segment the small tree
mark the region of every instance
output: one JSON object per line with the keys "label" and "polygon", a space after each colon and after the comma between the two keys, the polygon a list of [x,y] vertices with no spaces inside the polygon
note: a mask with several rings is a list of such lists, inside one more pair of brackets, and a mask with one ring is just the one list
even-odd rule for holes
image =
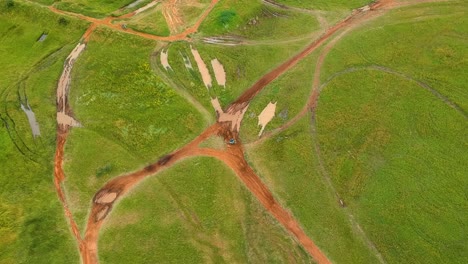
{"label": "small tree", "polygon": [[58,21],[59,25],[65,26],[68,25],[69,21],[65,18],[64,17],[60,17]]}
{"label": "small tree", "polygon": [[7,0],[6,3],[6,7],[9,8],[13,8],[15,4],[13,0]]}

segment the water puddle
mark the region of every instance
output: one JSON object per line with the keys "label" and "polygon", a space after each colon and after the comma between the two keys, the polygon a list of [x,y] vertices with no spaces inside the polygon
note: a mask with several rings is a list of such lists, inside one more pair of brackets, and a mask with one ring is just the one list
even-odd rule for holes
{"label": "water puddle", "polygon": [[27,116],[32,133],[34,138],[41,135],[39,125],[37,121],[34,113],[32,110],[29,105],[23,106],[25,105],[21,104],[21,108],[23,111]]}
{"label": "water puddle", "polygon": [[258,117],[259,120],[258,125],[262,126],[258,136],[260,137],[262,134],[266,126],[272,119],[275,116],[276,102],[274,104],[270,102],[264,109],[260,114]]}
{"label": "water puddle", "polygon": [[212,67],[215,74],[216,82],[217,80],[218,85],[225,87],[226,83],[226,74],[223,65],[216,59],[215,59],[211,61],[211,63]]}
{"label": "water puddle", "polygon": [[189,71],[193,70],[193,67],[189,58],[187,55],[180,52],[178,53],[182,56],[186,69]]}
{"label": "water puddle", "polygon": [[126,6],[125,8],[129,9],[134,7],[138,5],[144,1],[146,0],[137,0],[133,2]]}
{"label": "water puddle", "polygon": [[166,70],[172,69],[169,64],[168,59],[168,52],[167,49],[164,53],[164,51],[161,51],[160,56],[161,63]]}
{"label": "water puddle", "polygon": [[207,67],[197,50],[192,48],[192,45],[191,47],[191,51],[197,64],[199,71],[202,77],[203,82],[205,86],[205,87],[210,88],[212,85],[212,79],[209,72]]}
{"label": "water puddle", "polygon": [[49,34],[43,33],[42,34],[38,39],[38,40],[36,41],[41,42],[45,41],[48,35]]}

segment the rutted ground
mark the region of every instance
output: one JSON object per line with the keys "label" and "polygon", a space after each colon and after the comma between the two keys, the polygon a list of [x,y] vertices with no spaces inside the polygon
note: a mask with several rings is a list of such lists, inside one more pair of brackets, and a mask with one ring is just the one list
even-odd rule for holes
{"label": "rutted ground", "polygon": [[[81,238],[77,228],[67,207],[64,196],[61,190],[60,183],[65,177],[62,170],[63,148],[70,124],[59,121],[57,150],[55,162],[55,173],[56,187],[60,198],[64,204],[65,212],[71,223],[73,232],[80,245],[81,256],[84,263],[98,263],[97,244],[99,230],[112,208],[114,203],[135,185],[145,178],[169,167],[181,159],[192,156],[207,156],[214,157],[222,161],[233,170],[240,179],[265,208],[274,216],[277,221],[297,239],[308,253],[319,263],[329,263],[328,259],[302,229],[300,225],[289,212],[280,205],[245,160],[243,147],[239,137],[239,132],[243,116],[251,101],[264,87],[323,44],[332,36],[340,30],[349,29],[379,15],[385,10],[402,6],[389,0],[383,0],[361,9],[355,10],[349,17],[332,27],[323,35],[301,52],[265,75],[246,91],[235,101],[223,110],[219,103],[214,99],[213,104],[218,114],[218,120],[190,143],[176,151],[159,159],[156,163],[149,165],[143,169],[111,180],[96,193],[86,228],[84,238]],[[94,23],[84,35],[84,43],[88,40],[89,35],[96,26],[105,26],[120,31],[155,40],[185,40],[188,34],[195,32],[201,22],[217,1],[213,0],[211,5],[194,26],[177,35],[166,37],[162,37],[126,30],[111,23],[113,18],[98,20],[87,17],[66,13]],[[218,150],[198,147],[202,142],[212,136],[222,137],[226,143],[234,138],[237,144],[227,146],[226,150]],[[58,116],[68,111],[67,105],[66,90],[60,81],[58,88]],[[309,101],[304,110],[314,109],[318,95],[318,78],[316,78]],[[211,84],[211,76],[202,74],[207,69],[199,56],[197,62],[207,89]],[[79,44],[69,57],[76,59],[84,47]],[[63,80],[67,80],[72,64],[64,68]],[[261,123],[264,127],[268,122],[262,118]],[[316,75],[320,75],[320,65],[316,70]],[[61,14],[66,12],[50,9]],[[317,63],[321,64],[323,57]],[[267,111],[269,117],[272,111]]]}

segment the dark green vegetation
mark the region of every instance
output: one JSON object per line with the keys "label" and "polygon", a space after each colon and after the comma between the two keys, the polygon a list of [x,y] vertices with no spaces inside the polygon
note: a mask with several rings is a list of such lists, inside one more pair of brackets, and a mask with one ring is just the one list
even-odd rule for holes
{"label": "dark green vegetation", "polygon": [[312,14],[287,10],[263,4],[259,1],[246,1],[229,0],[222,1],[214,8],[200,28],[200,32],[204,36],[229,35],[233,35],[251,40],[263,40],[267,39],[284,40],[289,40],[293,38],[309,36],[314,31],[318,30],[318,24],[314,15]]}
{"label": "dark green vegetation", "polygon": [[310,263],[310,258],[286,233],[250,194],[231,171],[218,161],[206,158],[197,158],[181,162],[174,167],[145,181],[116,206],[104,228],[101,239],[100,256],[102,263],[271,263]]}
{"label": "dark green vegetation", "polygon": [[[468,35],[466,16],[468,6],[459,2],[417,6],[395,11],[362,29],[344,38],[329,55],[325,63],[326,73],[322,81],[345,69],[354,70],[336,77],[327,85],[320,98],[317,116],[318,138],[324,162],[332,180],[337,189],[388,263],[414,262],[429,263],[465,263],[467,258],[466,221],[466,161],[468,157],[466,150],[468,141],[466,116],[468,96],[466,85],[467,52],[466,39]],[[450,103],[460,105],[458,110],[450,107]],[[406,76],[388,72],[389,68]],[[371,64],[388,68],[371,68]],[[441,100],[437,94],[447,97]]]}
{"label": "dark green vegetation", "polygon": [[[0,238],[0,263],[72,263],[77,261],[78,257],[77,247],[72,239],[53,185],[52,174],[52,163],[55,146],[55,86],[66,57],[79,40],[85,29],[85,24],[69,19],[66,26],[58,23],[60,17],[35,6],[16,1],[9,9],[1,3],[0,8],[0,56],[1,60],[0,79],[1,108],[0,113]],[[27,118],[20,108],[21,103],[28,103],[35,113],[40,126],[41,136],[33,140]],[[42,42],[37,41],[45,31],[49,36]]]}

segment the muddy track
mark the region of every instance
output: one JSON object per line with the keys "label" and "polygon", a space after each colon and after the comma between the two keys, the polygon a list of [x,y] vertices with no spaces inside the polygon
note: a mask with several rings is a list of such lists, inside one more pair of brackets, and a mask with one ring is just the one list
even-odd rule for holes
{"label": "muddy track", "polygon": [[[207,129],[191,142],[178,150],[161,158],[156,162],[138,171],[114,178],[105,184],[94,196],[85,232],[85,236],[81,239],[77,228],[75,229],[71,214],[67,210],[66,202],[61,191],[60,184],[65,176],[61,168],[63,157],[63,147],[69,127],[58,126],[58,140],[55,167],[56,167],[55,180],[60,199],[63,197],[65,212],[71,223],[73,232],[80,245],[80,251],[83,263],[98,263],[97,246],[99,231],[115,202],[121,198],[133,187],[144,179],[162,170],[187,157],[196,156],[207,156],[214,157],[222,161],[233,170],[240,179],[252,193],[279,222],[288,231],[294,236],[308,253],[319,263],[331,263],[328,259],[304,232],[293,216],[278,203],[266,186],[247,163],[244,157],[244,151],[238,135],[238,127],[231,126],[230,122],[219,121]],[[375,10],[395,6],[391,0],[381,0],[364,9],[355,10],[349,17],[327,30],[327,32],[301,52],[264,76],[251,87],[226,109],[226,113],[230,114],[243,113],[248,106],[250,101],[267,85],[313,51],[320,46],[339,30],[358,24],[376,15]],[[228,145],[225,151],[197,147],[200,143],[214,135],[222,137],[226,142],[233,137],[238,143],[234,145]],[[203,14],[196,24],[179,35],[171,36],[164,39],[153,35],[149,37],[145,34],[135,34],[143,37],[160,40],[185,40],[188,34],[195,32],[198,27],[218,0],[213,0],[210,6]],[[102,25],[121,31],[134,34],[111,23],[113,18],[89,21],[95,26]],[[308,104],[309,109],[313,109],[318,96],[318,90],[314,89]],[[84,40],[87,41],[89,34],[85,35]],[[88,19],[78,14],[81,19]]]}
{"label": "muddy track", "polygon": [[[91,212],[89,216],[83,243],[85,249],[82,255],[84,263],[98,263],[97,244],[99,231],[114,203],[132,187],[148,176],[152,175],[186,157],[197,155],[204,155],[218,158],[229,166],[266,208],[299,242],[314,259],[320,263],[329,263],[328,259],[304,232],[297,221],[283,208],[277,203],[268,189],[245,161],[243,149],[236,128],[231,126],[230,122],[222,122],[218,121],[193,141],[182,148],[162,158],[157,162],[148,166],[141,170],[122,176],[113,179],[107,183],[96,194],[93,200]],[[310,45],[304,50],[266,75],[258,81],[234,102],[228,108],[226,113],[233,113],[243,112],[254,97],[268,84],[313,51],[340,29],[350,25],[357,17],[361,17],[366,12],[357,10],[349,17],[328,30],[324,35]],[[222,152],[210,149],[201,149],[197,146],[210,135],[218,135],[226,141],[234,137],[239,144],[228,146],[226,151]],[[106,196],[113,197],[112,201],[104,203],[100,198]]]}
{"label": "muddy track", "polygon": [[[52,12],[59,14],[71,16],[83,20],[90,22],[95,26],[92,27],[103,26],[121,32],[125,33],[139,36],[150,40],[171,41],[188,40],[190,34],[197,32],[199,27],[201,24],[211,11],[219,0],[212,0],[209,6],[201,15],[195,24],[189,27],[180,33],[168,36],[159,36],[147,33],[136,31],[128,28],[124,29],[121,24],[113,24],[114,20],[125,18],[129,18],[137,14],[138,14],[138,10],[118,17],[107,17],[103,19],[99,19],[86,16],[83,15],[57,9],[50,5],[49,8]],[[155,3],[151,2],[147,5],[151,5]],[[86,40],[88,36],[84,36]],[[146,9],[143,7],[139,9]]]}

